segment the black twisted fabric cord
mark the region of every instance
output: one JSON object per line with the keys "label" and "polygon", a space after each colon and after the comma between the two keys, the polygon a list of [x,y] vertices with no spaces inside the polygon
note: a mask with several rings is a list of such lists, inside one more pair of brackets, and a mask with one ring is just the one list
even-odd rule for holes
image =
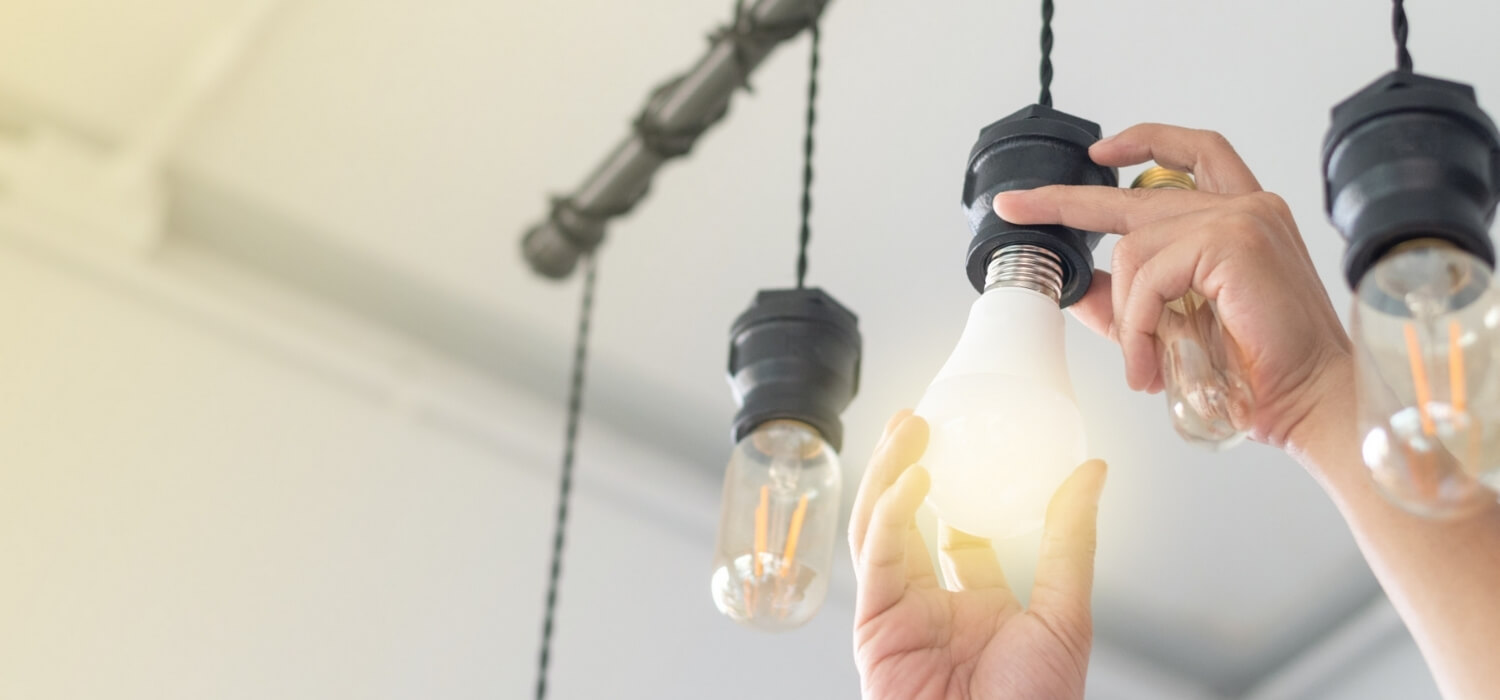
{"label": "black twisted fabric cord", "polygon": [[809,28],[811,35],[811,42],[804,143],[804,161],[801,200],[801,212],[798,261],[797,266],[797,289],[803,289],[808,265],[808,247],[810,239],[810,217],[812,206],[812,196],[811,191],[813,180],[814,133],[816,122],[816,102],[818,90],[818,74],[820,59],[821,30],[818,23],[812,23]]}
{"label": "black twisted fabric cord", "polygon": [[[789,39],[801,31],[814,25],[818,15],[775,23],[761,23],[745,6],[744,0],[736,0],[734,17],[730,24],[720,27],[708,36],[711,45],[727,43],[731,48],[741,87],[750,92],[748,60],[745,54],[752,48],[763,48]],[[655,88],[644,107],[633,123],[633,128],[647,150],[664,160],[681,157],[688,154],[702,133],[725,116],[728,106],[700,122],[681,129],[668,129],[659,125],[656,120],[661,102],[675,90],[682,80],[682,75],[668,80]]]}
{"label": "black twisted fabric cord", "polygon": [[1053,0],[1042,0],[1041,54],[1040,75],[1041,88],[1038,103],[1044,106],[1051,107],[1053,103],[1051,91],[1051,85],[1053,77],[1053,68],[1051,56],[1054,40],[1051,24],[1054,12],[1054,5]]}
{"label": "black twisted fabric cord", "polygon": [[1413,61],[1407,47],[1409,28],[1403,0],[1393,0],[1392,26],[1397,50],[1397,70],[1404,72],[1413,72]]}
{"label": "black twisted fabric cord", "polygon": [[[659,112],[664,101],[673,95],[684,76],[676,76],[660,84],[653,89],[643,107],[632,122],[632,128],[642,147],[664,162],[686,156],[704,132],[724,118],[729,104],[697,123],[678,128],[668,128],[659,122]],[[814,10],[807,16],[774,23],[760,22],[745,6],[745,0],[736,0],[733,21],[709,34],[711,46],[724,42],[731,47],[741,86],[750,92],[747,52],[753,48],[764,48],[787,40],[815,24],[827,1],[814,4]],[[563,213],[596,225],[629,212],[646,196],[647,190],[643,187],[629,200],[607,209],[585,209],[568,197],[554,198],[550,221],[581,250],[592,250],[597,243],[597,235],[591,237]]]}
{"label": "black twisted fabric cord", "polygon": [[567,409],[567,416],[549,580],[542,634],[536,691],[537,700],[546,698],[548,669],[564,547],[564,539],[572,481],[576,444],[582,408],[587,351],[596,282],[596,262],[594,252],[584,256],[586,272],[578,321]]}

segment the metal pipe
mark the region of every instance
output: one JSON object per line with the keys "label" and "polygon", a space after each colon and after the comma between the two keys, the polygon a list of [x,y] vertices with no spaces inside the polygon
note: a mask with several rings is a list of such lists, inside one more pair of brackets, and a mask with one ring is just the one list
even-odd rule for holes
{"label": "metal pipe", "polygon": [[776,47],[815,23],[829,0],[756,0],[749,8],[737,4],[735,20],[712,35],[709,51],[686,73],[670,80],[652,92],[629,134],[570,196],[556,198],[546,219],[530,228],[522,238],[522,253],[532,269],[542,276],[559,279],[569,276],[580,256],[594,249],[602,241],[607,222],[630,211],[644,197],[657,170],[668,160],[686,155],[701,134],[725,115],[735,88],[748,85],[747,78]]}

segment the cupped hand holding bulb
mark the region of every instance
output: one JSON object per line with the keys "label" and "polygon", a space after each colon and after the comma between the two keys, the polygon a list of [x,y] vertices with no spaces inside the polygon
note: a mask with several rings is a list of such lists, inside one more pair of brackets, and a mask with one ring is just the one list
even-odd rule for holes
{"label": "cupped hand holding bulb", "polygon": [[943,528],[939,556],[946,577],[957,589],[949,592],[940,585],[914,517],[931,483],[924,469],[914,465],[927,446],[928,426],[908,411],[896,415],[888,425],[861,484],[850,525],[850,544],[858,579],[854,648],[866,700],[1082,698],[1092,636],[1091,601],[1097,505],[1106,473],[1104,462],[1090,461],[1079,467],[1057,492],[1048,508],[1041,556],[1029,608],[1023,608],[1009,588],[989,541]]}
{"label": "cupped hand holding bulb", "polygon": [[1154,161],[1166,167],[1191,172],[1197,180],[1199,191],[1057,186],[1003,193],[994,200],[997,215],[1016,224],[1057,224],[1121,235],[1114,248],[1110,272],[1096,271],[1088,294],[1070,309],[1087,327],[1117,342],[1123,351],[1128,382],[1132,389],[1159,392],[1163,386],[1155,335],[1165,303],[1192,290],[1215,302],[1225,331],[1238,342],[1248,385],[1257,402],[1249,437],[1279,448],[1296,448],[1299,430],[1333,392],[1347,388],[1351,348],[1286,204],[1280,197],[1263,191],[1253,174],[1222,135],[1160,124],[1141,124],[1095,144],[1089,154],[1099,164],[1122,167]]}

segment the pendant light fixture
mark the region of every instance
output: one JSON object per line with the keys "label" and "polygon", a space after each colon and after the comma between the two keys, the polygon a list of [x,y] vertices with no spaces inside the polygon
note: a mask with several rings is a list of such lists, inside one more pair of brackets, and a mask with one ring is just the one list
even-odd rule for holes
{"label": "pendant light fixture", "polygon": [[[709,50],[690,70],[656,87],[632,125],[631,133],[572,195],[555,198],[549,218],[526,231],[520,248],[530,268],[541,277],[565,279],[582,259],[585,273],[568,394],[567,417],[535,691],[537,700],[546,698],[578,433],[582,414],[585,370],[596,283],[597,252],[607,221],[630,212],[645,196],[655,172],[667,161],[686,156],[702,134],[724,117],[735,88],[749,89],[749,75],[776,48],[810,26],[814,28],[813,75],[817,62],[816,22],[828,0],[737,0],[732,22],[711,33]],[[784,411],[767,419],[759,444],[762,450],[780,455],[799,453],[788,444],[803,441],[808,449],[828,443],[814,443],[801,426],[819,425],[836,450],[840,436],[837,415],[853,396],[853,378],[857,377],[859,339],[853,316],[816,290],[806,290],[804,297],[775,296],[760,303],[741,321],[747,328],[744,354],[751,374],[776,374],[781,382],[744,379],[742,386],[762,386],[754,407],[778,405],[770,385],[786,392],[788,380],[807,379],[836,384],[839,379],[809,368],[788,371],[784,363],[766,362],[761,342],[785,342],[804,351],[835,352],[840,339],[799,345],[797,318],[814,318],[813,327],[827,326],[852,335],[853,368],[839,367],[851,378],[846,389],[824,388],[800,411]],[[796,530],[802,531],[800,565],[791,565],[799,544],[796,534],[783,543],[784,561],[778,561],[780,578],[800,580],[821,561],[821,577],[812,581],[823,588],[803,594],[796,608],[810,613],[822,602],[833,543],[823,541],[822,532],[836,526],[822,522],[830,511],[837,520],[838,473],[836,456],[831,471],[818,468],[819,455],[806,455],[810,473],[832,473],[831,500],[817,489],[804,489],[809,503],[794,511]],[[810,85],[803,208],[802,251],[798,269],[798,293],[803,293],[810,198],[814,78]]]}
{"label": "pendant light fixture", "polygon": [[1500,136],[1469,85],[1416,74],[1406,44],[1408,25],[1402,0],[1392,2],[1398,66],[1335,107],[1322,153],[1326,211],[1348,244],[1343,269],[1355,298],[1351,322],[1356,354],[1358,427],[1362,456],[1381,492],[1400,507],[1430,517],[1460,516],[1496,499],[1481,483],[1500,484],[1500,300],[1493,274],[1496,253],[1488,233],[1500,190]]}
{"label": "pendant light fixture", "polygon": [[956,347],[915,408],[930,425],[930,440],[922,462],[932,476],[929,503],[945,524],[988,539],[1014,536],[1040,528],[1049,497],[1086,455],[1085,435],[1065,362],[1063,308],[1081,299],[1092,281],[1092,251],[1103,234],[1059,226],[1020,226],[999,219],[991,202],[999,192],[1051,185],[1117,185],[1117,171],[1092,162],[1087,149],[1101,137],[1099,125],[1051,107],[1053,1],[1042,1],[1040,93],[1038,101],[982,129],[968,161],[961,200],[972,232],[965,269],[979,295]]}
{"label": "pendant light fixture", "polygon": [[857,391],[862,344],[855,316],[823,290],[805,287],[810,229],[812,166],[821,33],[815,15],[808,19],[811,42],[804,141],[801,214],[795,288],[762,290],[731,328],[728,374],[739,409],[732,426],[733,451],[725,474],[721,517],[710,584],[713,600],[721,613],[746,626],[771,632],[794,628],[811,619],[826,599],[841,508],[842,473],[838,455],[842,440],[840,415]]}

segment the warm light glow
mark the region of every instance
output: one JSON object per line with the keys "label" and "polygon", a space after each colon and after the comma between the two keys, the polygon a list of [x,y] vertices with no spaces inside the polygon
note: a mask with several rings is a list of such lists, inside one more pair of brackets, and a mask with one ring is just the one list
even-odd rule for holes
{"label": "warm light glow", "polygon": [[931,435],[922,463],[933,477],[928,500],[942,521],[962,531],[993,539],[1017,536],[1041,528],[1046,506],[1058,486],[1086,456],[1085,437],[1067,371],[1063,344],[1064,318],[1056,302],[1028,289],[1002,288],[988,291],[975,302],[966,327],[951,357],[929,387],[915,411],[929,423]]}

